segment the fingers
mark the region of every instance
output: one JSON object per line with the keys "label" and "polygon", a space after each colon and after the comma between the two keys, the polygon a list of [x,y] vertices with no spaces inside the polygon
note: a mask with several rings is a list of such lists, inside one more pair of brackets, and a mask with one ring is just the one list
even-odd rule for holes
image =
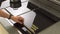
{"label": "fingers", "polygon": [[21,21],[23,23],[24,22],[24,18],[20,17],[19,16],[19,21]]}
{"label": "fingers", "polygon": [[23,24],[24,24],[24,18],[19,16],[15,16],[11,17],[12,20],[18,23]]}
{"label": "fingers", "polygon": [[18,21],[20,24],[24,24],[24,18],[20,17],[18,17]]}

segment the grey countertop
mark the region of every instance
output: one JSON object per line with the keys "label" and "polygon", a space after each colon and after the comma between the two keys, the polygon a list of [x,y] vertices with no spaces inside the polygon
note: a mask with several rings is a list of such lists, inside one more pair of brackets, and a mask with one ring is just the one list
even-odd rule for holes
{"label": "grey countertop", "polygon": [[40,34],[60,34],[60,21],[58,22],[53,25],[52,25],[39,33]]}

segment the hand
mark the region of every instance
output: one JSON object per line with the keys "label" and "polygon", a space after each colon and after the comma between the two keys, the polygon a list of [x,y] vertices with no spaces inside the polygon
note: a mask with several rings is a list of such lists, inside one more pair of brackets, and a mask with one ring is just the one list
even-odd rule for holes
{"label": "hand", "polygon": [[22,22],[24,22],[24,18],[20,16],[11,16],[11,19],[16,22],[21,24],[25,24]]}

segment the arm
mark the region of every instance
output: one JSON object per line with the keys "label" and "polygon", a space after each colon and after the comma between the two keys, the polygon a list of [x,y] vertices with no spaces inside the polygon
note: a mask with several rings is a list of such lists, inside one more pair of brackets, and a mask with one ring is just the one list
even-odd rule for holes
{"label": "arm", "polygon": [[[23,24],[24,20],[25,19],[20,16],[11,16],[11,18],[12,20],[21,24]],[[10,16],[10,14],[8,14],[2,10],[0,8],[0,16],[5,18],[9,18]]]}
{"label": "arm", "polygon": [[4,11],[0,9],[0,16],[5,18],[9,18],[10,14],[5,13]]}

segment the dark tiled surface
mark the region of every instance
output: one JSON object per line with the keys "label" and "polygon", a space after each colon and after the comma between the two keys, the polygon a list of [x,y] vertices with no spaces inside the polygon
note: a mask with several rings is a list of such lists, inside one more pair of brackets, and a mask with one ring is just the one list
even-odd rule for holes
{"label": "dark tiled surface", "polygon": [[[60,20],[60,18],[56,17],[58,16],[53,15],[45,10],[43,10],[43,9],[38,7],[33,4],[29,2],[27,7],[32,10],[35,9],[37,10],[34,10],[34,13],[35,11],[37,15],[36,16],[34,21],[34,25],[36,25],[39,29],[38,28],[35,32],[37,33],[41,31],[55,23]],[[40,9],[38,9],[35,8],[39,8]]]}
{"label": "dark tiled surface", "polygon": [[38,7],[33,4],[29,2],[27,7],[32,10],[38,8]]}

